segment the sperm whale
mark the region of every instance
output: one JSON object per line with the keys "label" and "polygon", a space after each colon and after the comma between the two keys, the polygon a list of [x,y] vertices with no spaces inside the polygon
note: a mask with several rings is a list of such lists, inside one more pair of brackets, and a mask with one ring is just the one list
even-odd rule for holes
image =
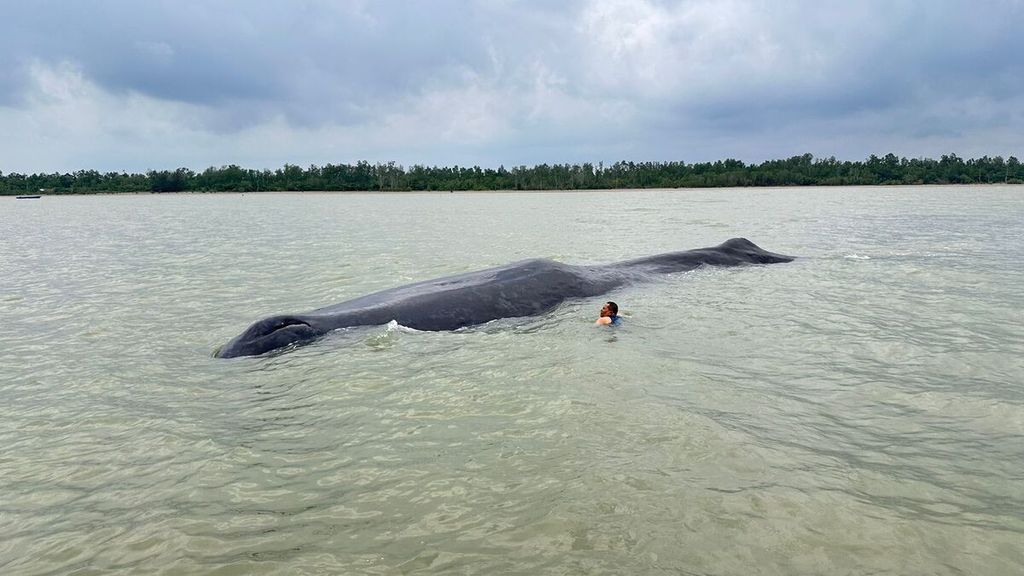
{"label": "sperm whale", "polygon": [[766,251],[744,238],[733,238],[717,246],[663,254],[603,265],[570,265],[547,259],[531,259],[493,268],[414,283],[381,291],[302,314],[276,315],[258,321],[218,350],[214,356],[221,358],[258,355],[293,344],[311,341],[331,331],[346,327],[385,324],[393,321],[410,328],[427,331],[443,331],[481,324],[500,318],[532,316],[548,312],[567,299],[593,297],[653,275],[685,271],[704,265],[728,266],[790,262],[793,257]]}

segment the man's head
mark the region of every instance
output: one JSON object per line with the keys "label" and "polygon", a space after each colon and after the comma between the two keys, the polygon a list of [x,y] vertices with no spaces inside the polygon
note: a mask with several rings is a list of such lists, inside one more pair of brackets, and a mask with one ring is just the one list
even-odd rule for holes
{"label": "man's head", "polygon": [[601,317],[610,316],[617,316],[618,308],[617,303],[610,301],[608,301],[601,310]]}

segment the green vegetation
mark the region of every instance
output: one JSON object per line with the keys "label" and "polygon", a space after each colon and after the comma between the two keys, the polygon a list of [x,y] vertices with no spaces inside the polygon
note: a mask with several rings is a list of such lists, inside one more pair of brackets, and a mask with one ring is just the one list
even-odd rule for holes
{"label": "green vegetation", "polygon": [[544,190],[705,187],[875,185],[1003,183],[1024,183],[1024,167],[1017,158],[985,157],[965,160],[953,154],[942,156],[940,160],[899,158],[891,153],[883,157],[872,156],[862,162],[816,159],[810,154],[749,165],[737,159],[703,163],[669,162],[618,162],[609,166],[588,164],[565,164],[490,168],[400,166],[395,163],[311,166],[306,169],[289,164],[275,171],[246,169],[233,165],[196,172],[185,168],[134,174],[85,170],[64,174],[0,174],[0,194],[130,192],[219,192],[285,191]]}

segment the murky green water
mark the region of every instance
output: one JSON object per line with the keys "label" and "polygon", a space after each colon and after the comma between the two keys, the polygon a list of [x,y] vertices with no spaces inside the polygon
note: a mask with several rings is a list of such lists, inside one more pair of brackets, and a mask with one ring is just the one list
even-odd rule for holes
{"label": "murky green water", "polygon": [[[1024,193],[1021,187],[928,187],[510,194],[302,195],[190,195],[0,199],[0,572],[7,574],[131,573],[206,574],[1019,574],[1024,572]],[[211,352],[261,316],[309,310],[383,288],[533,257],[593,264],[719,243],[743,235],[769,250],[801,256],[794,264],[694,271],[613,292],[628,320],[616,330],[591,325],[604,298],[572,302],[543,317],[502,321],[457,333],[415,333],[393,326],[354,330],[275,357],[215,360]]]}

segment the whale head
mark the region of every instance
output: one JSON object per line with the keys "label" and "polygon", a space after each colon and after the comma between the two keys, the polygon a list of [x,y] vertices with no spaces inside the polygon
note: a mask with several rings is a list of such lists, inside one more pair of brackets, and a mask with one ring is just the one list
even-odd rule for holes
{"label": "whale head", "polygon": [[292,315],[281,315],[267,318],[254,323],[248,329],[215,352],[214,356],[218,358],[230,358],[242,356],[255,356],[296,343],[308,341],[322,335],[324,331],[316,327],[312,318]]}

